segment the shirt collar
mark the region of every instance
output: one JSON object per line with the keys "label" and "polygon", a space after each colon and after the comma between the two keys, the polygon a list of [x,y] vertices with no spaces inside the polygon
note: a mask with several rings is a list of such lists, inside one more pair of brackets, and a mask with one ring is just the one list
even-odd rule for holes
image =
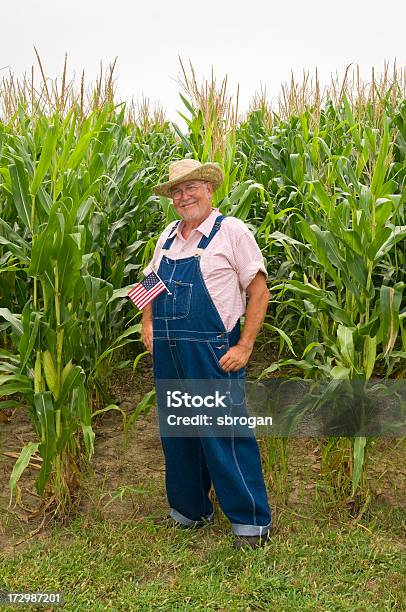
{"label": "shirt collar", "polygon": [[[217,208],[213,208],[209,216],[195,229],[208,238],[214,225],[216,219],[219,214],[219,210]],[[185,240],[182,235],[182,228],[183,220],[178,225],[176,231],[177,236],[182,239]]]}

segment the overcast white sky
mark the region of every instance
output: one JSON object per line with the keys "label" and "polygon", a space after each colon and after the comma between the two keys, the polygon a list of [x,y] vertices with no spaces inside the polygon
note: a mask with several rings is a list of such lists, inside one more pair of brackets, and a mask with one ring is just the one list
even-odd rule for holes
{"label": "overcast white sky", "polygon": [[118,56],[116,75],[119,94],[123,99],[138,98],[143,94],[153,101],[160,100],[171,119],[176,119],[176,109],[182,109],[175,80],[179,73],[178,54],[186,61],[191,60],[200,77],[209,76],[212,65],[219,79],[228,74],[232,92],[240,84],[242,109],[247,107],[249,100],[262,83],[272,95],[276,96],[282,83],[289,79],[291,68],[299,77],[304,69],[314,72],[316,65],[323,80],[329,80],[330,73],[343,73],[346,65],[352,62],[359,64],[363,73],[368,78],[372,64],[381,69],[384,60],[397,60],[400,65],[406,61],[406,0],[282,0],[276,1],[252,0],[204,0],[200,2],[181,0],[146,0],[141,2],[125,0],[72,0],[65,2],[54,0],[18,0],[14,3],[3,0],[0,15],[0,68],[9,67],[17,76],[28,70],[35,61],[33,45],[39,50],[48,76],[54,77],[61,74],[65,52],[68,53],[70,75],[81,73],[83,67],[88,78],[95,78],[101,59],[105,65]]}

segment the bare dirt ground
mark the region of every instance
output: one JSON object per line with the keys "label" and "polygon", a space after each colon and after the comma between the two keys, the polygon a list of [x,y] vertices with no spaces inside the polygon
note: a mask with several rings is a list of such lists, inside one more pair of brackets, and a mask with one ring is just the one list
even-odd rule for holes
{"label": "bare dirt ground", "polygon": [[[92,520],[95,515],[110,521],[142,520],[147,516],[158,516],[167,513],[164,479],[164,463],[154,409],[149,414],[140,416],[132,430],[124,437],[122,416],[117,410],[97,417],[94,427],[96,433],[95,452],[91,467],[85,471],[76,511]],[[25,547],[31,538],[46,537],[48,525],[32,513],[39,503],[34,484],[37,472],[35,460],[29,466],[20,481],[21,500],[7,509],[9,499],[8,480],[15,459],[24,444],[35,439],[29,418],[24,410],[18,409],[11,414],[6,422],[0,422],[0,551],[10,554]],[[316,496],[325,494],[320,483],[320,447],[316,439],[292,439],[288,445],[288,471],[286,477],[278,473],[278,468],[272,467],[266,450],[269,440],[260,440],[263,458],[264,472],[271,499],[276,500],[284,480],[289,481],[288,494],[283,500],[284,505],[300,516],[310,514]],[[374,502],[389,508],[406,507],[406,445],[404,440],[378,440],[371,451],[368,464],[368,477],[373,493]],[[128,417],[146,392],[152,389],[151,358],[144,358],[135,370],[117,370],[110,382],[110,391]],[[269,363],[269,355],[257,353],[247,373],[253,378]]]}

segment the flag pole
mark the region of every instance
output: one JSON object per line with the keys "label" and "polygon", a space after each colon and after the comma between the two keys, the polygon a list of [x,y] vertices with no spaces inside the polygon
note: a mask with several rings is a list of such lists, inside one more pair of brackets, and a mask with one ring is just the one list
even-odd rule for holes
{"label": "flag pole", "polygon": [[169,295],[173,295],[172,294],[169,290],[164,282],[160,277],[157,272],[154,266],[152,266],[152,269],[154,273],[163,284],[164,284],[165,288]]}

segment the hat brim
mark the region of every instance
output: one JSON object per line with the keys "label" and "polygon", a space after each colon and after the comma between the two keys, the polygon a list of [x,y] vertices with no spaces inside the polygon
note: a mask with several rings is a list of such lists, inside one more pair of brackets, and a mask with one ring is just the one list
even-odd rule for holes
{"label": "hat brim", "polygon": [[159,184],[153,188],[155,195],[171,198],[171,191],[173,187],[183,182],[191,180],[209,181],[213,186],[213,191],[215,191],[222,183],[224,179],[221,168],[217,164],[211,163],[206,163],[174,180]]}

